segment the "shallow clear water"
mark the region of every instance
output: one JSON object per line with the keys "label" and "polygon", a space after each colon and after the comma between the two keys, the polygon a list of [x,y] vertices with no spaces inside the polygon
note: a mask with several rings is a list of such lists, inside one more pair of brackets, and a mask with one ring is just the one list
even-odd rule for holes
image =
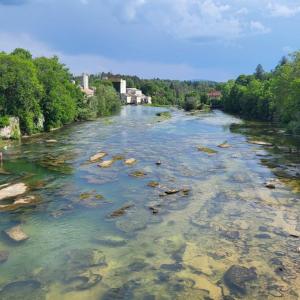
{"label": "shallow clear water", "polygon": [[[8,260],[0,265],[0,299],[225,299],[229,295],[237,299],[274,299],[278,297],[285,299],[300,299],[300,253],[296,250],[300,246],[299,185],[299,140],[280,135],[272,128],[257,124],[247,127],[240,127],[230,130],[230,123],[242,123],[238,119],[219,112],[192,115],[173,109],[171,119],[156,118],[156,113],[166,109],[145,107],[124,107],[120,115],[91,122],[73,125],[52,133],[31,138],[10,147],[4,153],[5,160],[0,177],[0,184],[11,182],[24,182],[31,187],[28,195],[36,195],[39,199],[37,206],[0,213],[0,231],[19,224],[30,238],[22,244],[13,244],[2,234],[0,241],[0,250],[7,250],[9,254]],[[233,265],[256,269],[257,279],[247,281],[243,292],[224,282],[224,273]],[[117,156],[136,159],[137,163],[132,166],[126,166],[123,160],[116,160],[110,168],[102,169],[88,159],[100,150],[108,153],[107,159]],[[258,139],[277,143],[276,147],[266,147],[250,144],[248,139]],[[272,178],[277,178],[276,189],[269,190],[263,184]],[[123,215],[112,218],[111,213],[125,206],[130,206]],[[199,146],[208,147],[218,151],[213,155],[197,150]],[[191,190],[184,192],[162,196],[168,189]],[[144,171],[145,177],[129,176],[135,171]],[[230,144],[230,148],[216,147],[225,141]],[[151,181],[159,182],[159,186],[154,188],[147,185]],[[46,143],[50,139],[55,139],[58,143]],[[155,164],[159,160],[163,163],[159,166]]]}

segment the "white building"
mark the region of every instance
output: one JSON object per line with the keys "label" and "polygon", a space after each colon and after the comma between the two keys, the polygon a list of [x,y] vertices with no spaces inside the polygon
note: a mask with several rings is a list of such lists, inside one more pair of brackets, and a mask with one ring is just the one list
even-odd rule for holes
{"label": "white building", "polygon": [[143,104],[151,104],[153,99],[149,96],[144,95],[141,90],[134,88],[127,88],[127,81],[118,77],[113,77],[111,78],[106,78],[111,81],[117,92],[119,92],[121,96],[121,98],[125,104],[136,104],[134,105]]}
{"label": "white building", "polygon": [[126,90],[126,94],[125,96],[127,105],[128,104],[133,104],[137,105],[142,104],[151,104],[152,102],[152,98],[149,96],[144,95],[141,90],[134,88],[127,88]]}
{"label": "white building", "polygon": [[95,90],[94,89],[90,89],[89,86],[89,75],[87,73],[83,73],[82,78],[82,82],[81,89],[84,94],[88,97],[90,97],[94,96],[95,92]]}

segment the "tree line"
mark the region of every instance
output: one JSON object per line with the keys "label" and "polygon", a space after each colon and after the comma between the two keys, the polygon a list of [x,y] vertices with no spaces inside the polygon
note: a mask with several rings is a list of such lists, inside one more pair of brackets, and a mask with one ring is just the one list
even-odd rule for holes
{"label": "tree line", "polygon": [[7,122],[8,116],[14,116],[19,118],[22,134],[32,134],[57,128],[75,121],[83,120],[112,114],[120,109],[120,100],[118,95],[109,82],[99,82],[96,87],[95,96],[90,98],[85,97],[78,85],[72,82],[73,76],[65,65],[59,62],[59,58],[55,56],[50,58],[42,57],[33,58],[30,52],[24,49],[18,48],[11,53],[0,52],[0,124],[4,126]]}
{"label": "tree line", "polygon": [[276,122],[286,126],[289,133],[296,134],[300,134],[300,52],[296,52],[287,57],[283,57],[272,72],[265,72],[262,66],[258,65],[253,75],[241,75],[235,80],[231,80],[224,84],[220,84],[218,88],[222,91],[223,96],[222,100],[225,112],[236,114],[245,118]]}
{"label": "tree line", "polygon": [[207,93],[212,90],[217,86],[217,83],[212,81],[203,81],[205,80],[195,81],[163,80],[158,78],[150,79],[142,79],[136,76],[132,76],[117,74],[107,73],[103,73],[91,75],[90,79],[92,83],[101,81],[105,78],[118,77],[127,80],[127,87],[133,87],[141,90],[146,96],[151,96],[153,105],[171,105],[176,106],[190,110],[201,108],[203,105],[208,104],[209,100],[207,97]]}

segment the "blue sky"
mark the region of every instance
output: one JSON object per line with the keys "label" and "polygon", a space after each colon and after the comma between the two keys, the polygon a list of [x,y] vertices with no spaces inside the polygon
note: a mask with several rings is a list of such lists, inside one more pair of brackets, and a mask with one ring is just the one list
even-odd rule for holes
{"label": "blue sky", "polygon": [[34,55],[57,55],[70,67],[71,71],[77,74],[84,72],[95,73],[106,71],[117,73],[135,74],[144,78],[157,77],[175,79],[205,79],[221,81],[233,78],[242,73],[252,73],[259,62],[268,70],[272,69],[282,56],[300,48],[300,1],[288,0],[234,0],[230,1],[222,0],[0,0],[0,50],[9,51],[17,47],[23,47],[31,50]]}

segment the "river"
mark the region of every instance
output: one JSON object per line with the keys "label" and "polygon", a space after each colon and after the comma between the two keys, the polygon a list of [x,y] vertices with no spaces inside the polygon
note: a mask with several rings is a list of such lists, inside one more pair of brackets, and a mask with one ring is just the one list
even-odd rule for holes
{"label": "river", "polygon": [[[96,300],[105,299],[276,299],[300,299],[300,240],[299,139],[286,136],[270,125],[253,123],[249,127],[241,125],[241,120],[218,111],[193,115],[171,108],[172,118],[157,117],[156,113],[167,109],[138,106],[123,108],[120,115],[68,126],[58,131],[26,139],[4,150],[4,162],[0,178],[2,184],[9,182],[25,182],[30,188],[29,194],[39,199],[35,205],[10,211],[0,212],[0,232],[18,224],[30,238],[22,243],[13,243],[3,233],[0,238],[0,250],[9,254],[7,261],[0,264],[0,299]],[[100,151],[108,152],[105,160],[114,158],[113,166],[101,169],[97,163],[89,163],[89,158]],[[274,146],[264,146],[250,143],[251,140],[268,141]],[[123,164],[126,158],[137,159],[134,165]],[[271,181],[275,189],[265,188],[265,183]],[[225,148],[217,147],[226,141]]]}

